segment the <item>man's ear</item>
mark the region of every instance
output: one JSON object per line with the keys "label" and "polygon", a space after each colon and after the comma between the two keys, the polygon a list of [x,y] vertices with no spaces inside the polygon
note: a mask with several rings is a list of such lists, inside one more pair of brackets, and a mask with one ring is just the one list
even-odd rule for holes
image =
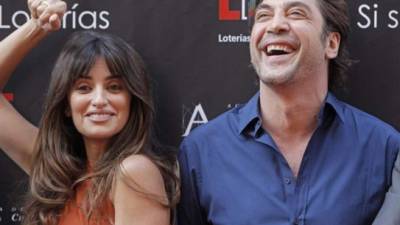
{"label": "man's ear", "polygon": [[333,59],[337,57],[339,50],[341,39],[341,37],[339,33],[337,32],[330,32],[326,38],[326,47],[325,51],[326,53],[326,58],[331,59]]}

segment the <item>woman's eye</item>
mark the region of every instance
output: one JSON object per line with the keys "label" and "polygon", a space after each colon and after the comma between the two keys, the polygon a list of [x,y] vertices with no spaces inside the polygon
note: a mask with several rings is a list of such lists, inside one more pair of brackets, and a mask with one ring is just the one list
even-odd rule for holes
{"label": "woman's eye", "polygon": [[115,92],[115,91],[119,91],[123,89],[122,85],[115,83],[114,84],[110,84],[108,87],[108,89]]}
{"label": "woman's eye", "polygon": [[80,84],[82,85],[78,85],[76,89],[81,92],[88,92],[92,89],[91,88],[89,85],[85,84]]}

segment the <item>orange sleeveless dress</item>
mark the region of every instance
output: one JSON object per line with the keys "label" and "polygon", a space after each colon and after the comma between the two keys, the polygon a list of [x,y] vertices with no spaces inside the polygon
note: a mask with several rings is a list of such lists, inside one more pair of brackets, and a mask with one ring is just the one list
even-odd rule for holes
{"label": "orange sleeveless dress", "polygon": [[110,200],[106,201],[102,207],[102,213],[104,218],[97,222],[93,219],[88,221],[85,216],[81,208],[83,200],[87,191],[90,191],[90,182],[85,182],[78,187],[75,199],[68,202],[61,215],[58,225],[112,225],[114,220],[114,208],[112,203]]}

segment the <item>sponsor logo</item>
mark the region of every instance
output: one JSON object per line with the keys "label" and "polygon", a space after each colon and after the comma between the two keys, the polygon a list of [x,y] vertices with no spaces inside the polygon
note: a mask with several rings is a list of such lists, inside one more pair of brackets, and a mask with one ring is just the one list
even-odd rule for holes
{"label": "sponsor logo", "polygon": [[[64,14],[62,26],[63,29],[71,28],[74,29],[98,29],[105,30],[109,28],[111,23],[109,19],[110,15],[110,12],[105,10],[101,11],[80,10],[78,5],[80,4],[76,3],[72,5],[71,9]],[[4,18],[3,7],[4,6],[0,5],[0,29],[5,29],[18,28],[30,19],[30,15],[27,11],[20,10],[13,12],[11,18],[9,19]]]}
{"label": "sponsor logo", "polygon": [[2,223],[9,224],[10,222],[13,224],[20,224],[20,221],[21,223],[23,217],[22,214],[22,208],[14,207],[8,208],[0,207],[0,224],[4,224]]}
{"label": "sponsor logo", "polygon": [[[209,120],[202,104],[200,103],[198,104],[190,107],[183,105],[182,110],[183,119],[182,120],[182,137],[189,135],[192,130],[197,127],[208,122]],[[228,104],[225,110],[231,108],[236,107],[240,104]]]}
{"label": "sponsor logo", "polygon": [[[183,118],[182,123],[182,127],[184,131],[182,136],[184,137],[188,135],[191,131],[191,130],[200,125],[208,122],[208,119],[205,112],[203,107],[202,104],[198,104],[196,105],[195,105],[193,111],[191,107],[182,106],[182,110]],[[187,120],[188,116],[190,116],[190,120]]]}
{"label": "sponsor logo", "polygon": [[10,102],[14,100],[14,94],[12,93],[3,93],[4,97],[9,101],[10,101]]}
{"label": "sponsor logo", "polygon": [[[218,17],[219,21],[236,21],[240,22],[248,20],[248,16],[247,1],[249,0],[218,0],[218,13],[219,13]],[[221,33],[217,34],[217,42],[221,44],[238,44],[243,43],[247,44],[250,40],[250,35],[244,33],[240,33],[234,32],[236,33]]]}
{"label": "sponsor logo", "polygon": [[[247,16],[247,9],[246,4],[247,6],[247,0],[218,0],[219,2],[219,20],[224,21],[244,21],[248,19]],[[232,7],[236,2],[235,6],[237,6],[237,4],[240,4],[239,9]]]}
{"label": "sponsor logo", "polygon": [[21,222],[22,220],[22,208],[12,207],[11,210],[11,221],[14,222]]}
{"label": "sponsor logo", "polygon": [[221,43],[246,43],[250,42],[250,35],[242,34],[237,35],[225,34],[218,34],[218,42]]}
{"label": "sponsor logo", "polygon": [[391,29],[395,29],[399,27],[399,10],[394,9],[386,10],[386,13],[385,11],[380,9],[378,4],[376,3],[371,5],[367,4],[363,4],[358,7],[358,13],[360,17],[359,18],[357,22],[357,26],[361,29],[376,29],[381,27],[384,26]]}

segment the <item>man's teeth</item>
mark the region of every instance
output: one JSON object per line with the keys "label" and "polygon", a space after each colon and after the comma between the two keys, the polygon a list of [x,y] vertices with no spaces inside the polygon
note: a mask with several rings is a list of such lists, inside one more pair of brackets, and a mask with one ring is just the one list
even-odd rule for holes
{"label": "man's teeth", "polygon": [[288,54],[292,52],[293,51],[290,47],[283,45],[269,45],[267,48],[267,54],[271,55],[282,54]]}

